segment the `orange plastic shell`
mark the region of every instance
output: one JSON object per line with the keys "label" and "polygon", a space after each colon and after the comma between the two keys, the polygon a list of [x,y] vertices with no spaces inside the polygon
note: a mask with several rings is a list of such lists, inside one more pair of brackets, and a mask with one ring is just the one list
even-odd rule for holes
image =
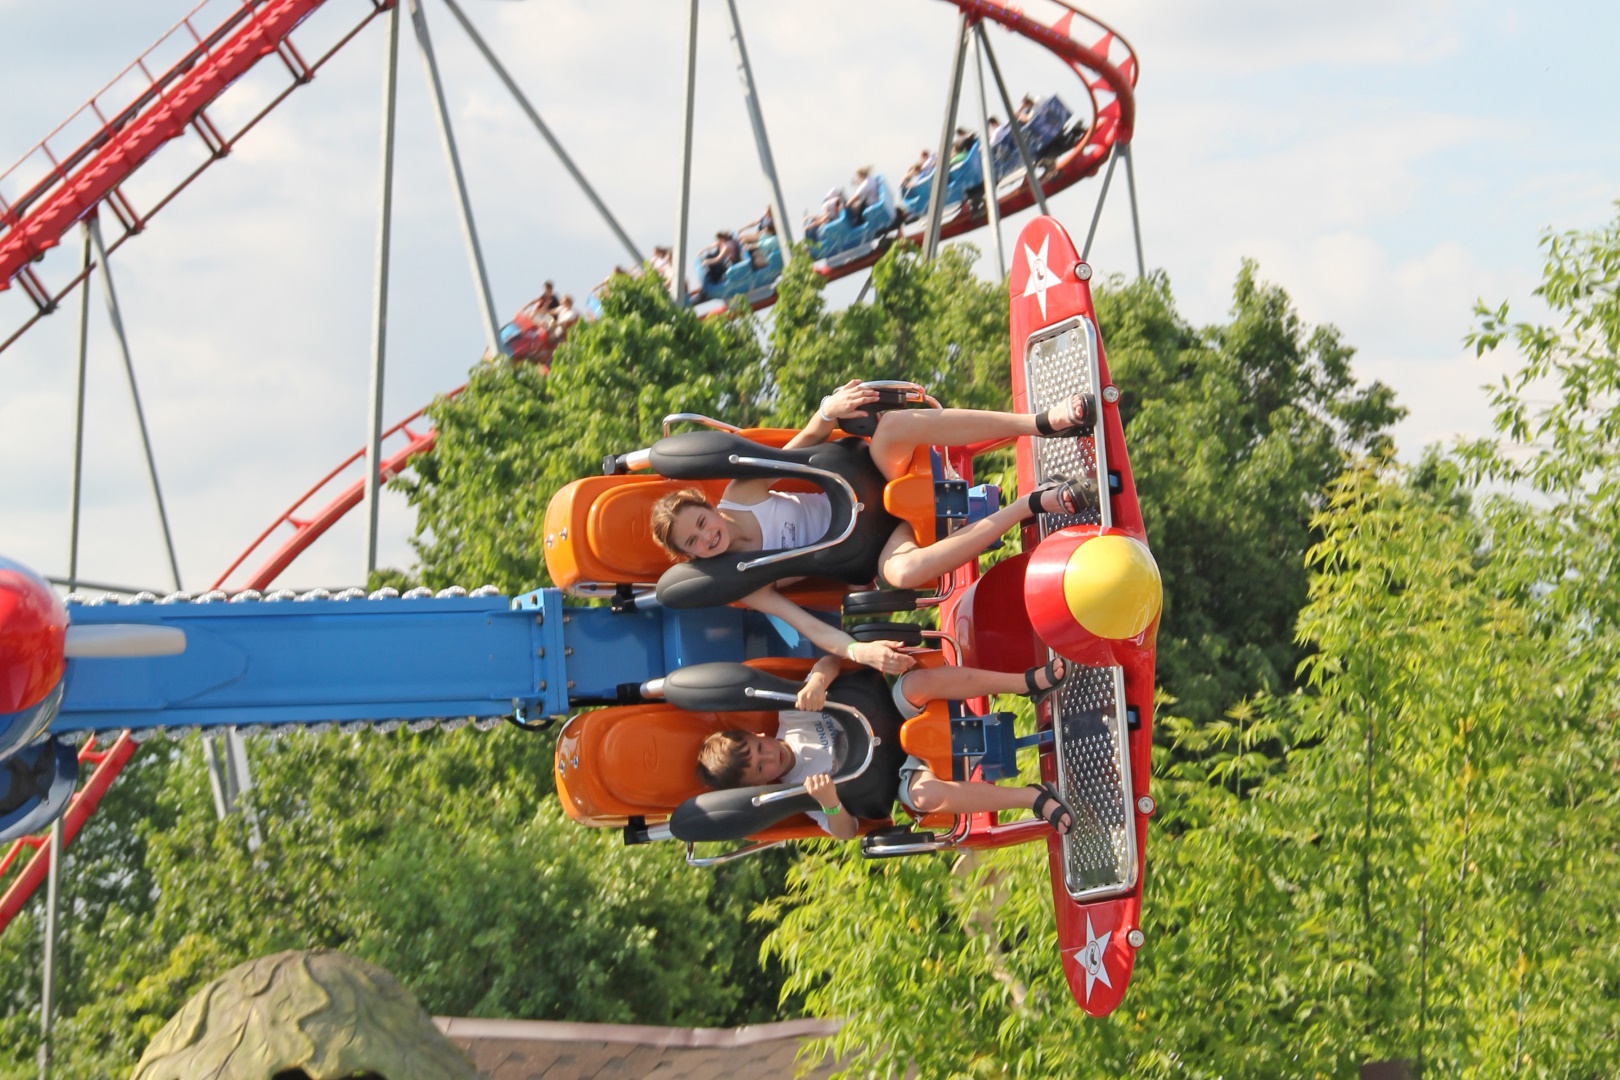
{"label": "orange plastic shell", "polygon": [[930,702],[922,714],[905,721],[901,729],[900,742],[906,752],[923,760],[934,774],[942,779],[951,779],[953,775],[952,736],[948,705],[941,701]]}
{"label": "orange plastic shell", "polygon": [[[694,772],[698,749],[709,734],[735,728],[768,735],[776,730],[776,712],[683,712],[661,701],[585,712],[570,719],[559,734],[553,770],[560,804],[571,819],[595,827],[622,827],[632,815],[653,822],[664,820],[683,800],[706,790]],[[805,815],[795,815],[753,836],[758,841],[826,837],[826,833]],[[802,679],[813,662],[799,658],[764,658],[748,662],[749,666],[789,679]],[[890,821],[860,822],[859,833],[888,825]]]}
{"label": "orange plastic shell", "polygon": [[919,546],[928,546],[936,540],[936,512],[934,482],[929,446],[919,446],[915,451],[908,474],[887,482],[884,493],[884,507],[891,515],[909,523]]}

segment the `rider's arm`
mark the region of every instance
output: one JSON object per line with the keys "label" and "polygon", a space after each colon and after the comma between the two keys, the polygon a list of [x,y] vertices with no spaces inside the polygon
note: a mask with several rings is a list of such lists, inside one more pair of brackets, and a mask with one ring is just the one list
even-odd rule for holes
{"label": "rider's arm", "polygon": [[835,657],[846,657],[885,673],[896,674],[915,666],[915,659],[900,651],[900,643],[887,641],[859,642],[840,629],[828,625],[783,596],[774,587],[768,586],[743,598],[742,603],[751,609],[780,619],[821,649]]}
{"label": "rider's arm", "polygon": [[852,379],[836,389],[822,400],[815,416],[791,439],[785,444],[785,448],[796,449],[825,442],[835,428],[837,420],[855,416],[865,415],[864,407],[878,399],[878,391],[862,385],[860,380]]}
{"label": "rider's arm", "polygon": [[825,773],[807,779],[804,785],[807,793],[817,800],[826,819],[823,828],[836,838],[843,840],[852,839],[856,834],[858,825],[855,818],[843,806],[830,776]]}
{"label": "rider's arm", "polygon": [[825,703],[827,689],[839,673],[840,663],[837,657],[830,655],[824,655],[817,660],[805,680],[797,695],[796,702],[797,708],[807,711],[819,711]]}
{"label": "rider's arm", "polygon": [[[829,438],[840,419],[864,414],[864,406],[878,399],[877,390],[861,386],[860,380],[850,380],[823,399],[816,414],[784,445],[784,449],[797,449],[821,444]],[[725,500],[741,505],[751,506],[763,502],[776,478],[734,480],[728,485],[723,496]]]}

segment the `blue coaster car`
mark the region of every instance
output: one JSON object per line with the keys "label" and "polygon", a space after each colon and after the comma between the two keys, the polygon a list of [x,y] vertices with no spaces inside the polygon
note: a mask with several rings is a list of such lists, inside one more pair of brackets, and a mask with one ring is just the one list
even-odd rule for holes
{"label": "blue coaster car", "polygon": [[847,212],[835,221],[820,226],[812,236],[807,230],[806,238],[814,257],[833,264],[868,253],[894,225],[896,215],[895,200],[884,178],[880,174],[877,178],[879,197],[878,202],[864,209],[858,219],[853,219]]}
{"label": "blue coaster car", "polygon": [[699,292],[702,298],[708,300],[724,300],[737,295],[749,294],[771,289],[783,270],[783,260],[778,239],[774,234],[765,234],[759,240],[756,246],[764,266],[756,268],[747,251],[741,261],[729,267],[718,282],[711,283],[701,261],[715,251],[714,245],[701,251],[693,264],[693,280],[700,282]]}
{"label": "blue coaster car", "polygon": [[[1055,94],[1040,101],[1031,117],[1024,127],[1026,142],[1032,157],[1037,159],[1051,151],[1060,141],[1072,114]],[[1003,125],[997,132],[992,142],[992,160],[995,180],[999,181],[1021,166],[1016,145],[1009,125]]]}
{"label": "blue coaster car", "polygon": [[[949,168],[945,194],[945,205],[947,209],[958,205],[971,191],[981,187],[983,183],[980,140],[976,139],[965,155],[954,161]],[[920,174],[903,193],[903,200],[908,219],[920,218],[927,213],[935,170],[931,169]]]}

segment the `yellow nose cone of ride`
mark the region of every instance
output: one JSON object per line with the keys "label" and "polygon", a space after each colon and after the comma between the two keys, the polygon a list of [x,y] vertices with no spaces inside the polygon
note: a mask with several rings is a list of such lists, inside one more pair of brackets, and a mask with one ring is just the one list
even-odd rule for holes
{"label": "yellow nose cone of ride", "polygon": [[1079,545],[1071,554],[1063,575],[1064,596],[1071,614],[1084,629],[1100,638],[1112,640],[1132,639],[1143,632],[1159,614],[1163,600],[1159,570],[1146,546],[1122,534],[1098,535]]}

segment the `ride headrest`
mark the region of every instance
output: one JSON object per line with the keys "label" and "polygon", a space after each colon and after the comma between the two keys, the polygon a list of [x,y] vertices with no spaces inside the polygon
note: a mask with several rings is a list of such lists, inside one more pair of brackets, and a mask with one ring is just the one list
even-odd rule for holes
{"label": "ride headrest", "polygon": [[693,712],[717,712],[763,710],[779,711],[792,705],[750,696],[749,691],[775,693],[792,699],[800,688],[800,684],[760,671],[741,663],[715,662],[688,666],[671,673],[664,681],[665,700],[681,709]]}
{"label": "ride headrest", "polygon": [[[869,766],[852,780],[837,783],[838,795],[847,812],[861,819],[887,819],[896,795],[899,767],[906,756],[898,737],[901,720],[883,677],[871,670],[841,674],[829,687],[827,700],[856,709],[866,718],[876,740]],[[684,801],[672,814],[669,823],[673,837],[690,842],[733,840],[751,836],[791,816],[819,809],[811,798],[803,794],[761,806],[751,804],[754,796],[783,789],[786,785],[775,784],[707,792]],[[745,696],[745,687],[791,693],[799,687],[738,664],[705,664],[679,670],[666,679],[666,696],[675,704],[670,683],[682,676],[680,694],[705,695],[704,701],[719,701],[722,694],[734,694],[747,701],[746,710],[768,707],[773,703]],[[843,773],[849,772],[867,755],[868,739],[864,728],[837,709],[825,713],[839,722],[850,739]],[[724,705],[704,704],[705,710],[728,711]],[[780,703],[783,709],[792,708],[792,703]],[[745,671],[750,682],[740,681]]]}
{"label": "ride headrest", "polygon": [[655,472],[672,479],[804,479],[815,483],[828,498],[830,510],[828,537],[850,532],[842,542],[817,550],[806,550],[764,565],[753,565],[764,552],[732,553],[677,564],[660,576],[656,598],[668,608],[691,608],[727,604],[786,577],[820,577],[855,584],[870,582],[876,575],[879,555],[898,521],[883,508],[884,477],[871,462],[868,444],[858,439],[845,439],[792,450],[769,447],[726,432],[694,431],[663,438],[651,448],[650,463]]}

